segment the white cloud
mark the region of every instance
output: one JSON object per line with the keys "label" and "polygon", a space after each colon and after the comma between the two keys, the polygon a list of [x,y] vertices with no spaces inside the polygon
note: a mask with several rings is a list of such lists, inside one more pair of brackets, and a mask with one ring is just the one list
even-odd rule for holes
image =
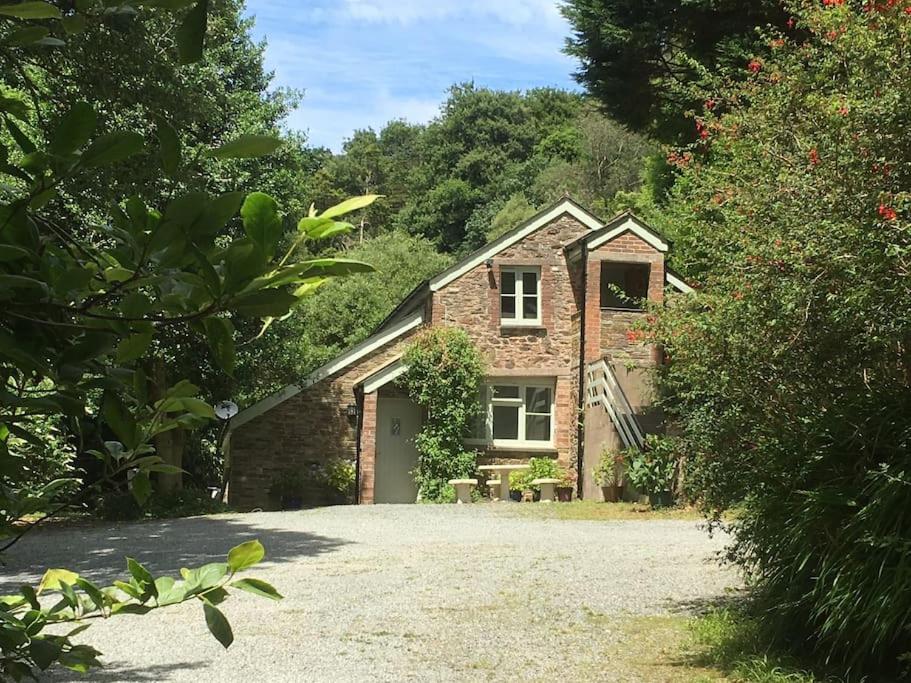
{"label": "white cloud", "polygon": [[372,22],[397,22],[405,25],[427,20],[436,21],[455,18],[485,18],[511,25],[524,25],[532,23],[562,24],[563,20],[555,0],[434,0],[430,2],[426,0],[343,0],[342,5],[345,12],[354,19]]}

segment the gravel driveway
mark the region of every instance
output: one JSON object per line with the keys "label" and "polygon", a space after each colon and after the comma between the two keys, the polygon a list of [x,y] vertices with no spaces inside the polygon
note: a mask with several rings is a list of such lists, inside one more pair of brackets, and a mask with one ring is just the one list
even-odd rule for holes
{"label": "gravel driveway", "polygon": [[[14,592],[21,581],[34,580],[45,566],[65,566],[101,583],[125,572],[124,556],[131,553],[157,574],[220,559],[231,545],[256,537],[266,546],[266,561],[251,574],[272,582],[286,598],[278,603],[238,592],[223,605],[237,639],[226,653],[207,632],[199,604],[185,604],[139,617],[125,616],[94,624],[83,637],[105,654],[106,670],[90,675],[90,680],[169,681],[388,681],[537,680],[571,676],[577,680],[644,680],[610,661],[627,636],[627,625],[641,619],[684,613],[738,585],[737,576],[714,561],[725,539],[709,537],[694,521],[560,521],[516,516],[502,506],[411,506],[340,507],[298,512],[231,515],[97,527],[42,530],[24,538],[6,557],[0,580],[3,592]],[[88,680],[57,673],[52,680]]]}

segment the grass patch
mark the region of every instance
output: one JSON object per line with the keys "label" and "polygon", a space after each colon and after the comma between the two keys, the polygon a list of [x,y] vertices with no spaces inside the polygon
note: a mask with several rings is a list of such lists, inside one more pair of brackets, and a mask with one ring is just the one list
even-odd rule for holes
{"label": "grass patch", "polygon": [[570,503],[557,503],[547,504],[533,503],[506,505],[502,508],[512,514],[542,519],[605,521],[669,519],[688,520],[700,520],[704,518],[695,508],[672,508],[652,509],[648,504],[628,503],[604,503],[585,500],[578,500]]}
{"label": "grass patch", "polygon": [[831,677],[820,677],[801,667],[796,660],[764,646],[757,622],[736,608],[719,608],[690,621],[689,626],[691,637],[688,655],[695,665],[715,669],[730,680],[740,683],[820,683],[839,680]]}

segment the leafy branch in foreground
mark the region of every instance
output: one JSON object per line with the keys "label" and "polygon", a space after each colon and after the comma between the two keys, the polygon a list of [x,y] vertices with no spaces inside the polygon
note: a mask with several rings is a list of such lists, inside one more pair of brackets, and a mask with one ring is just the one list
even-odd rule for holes
{"label": "leafy branch in foreground", "polygon": [[[154,609],[198,599],[202,605],[206,623],[213,636],[227,649],[235,639],[230,624],[218,605],[228,597],[230,587],[275,600],[283,598],[267,581],[249,577],[234,579],[237,574],[259,563],[265,555],[264,547],[254,539],[230,549],[226,562],[211,563],[192,570],[183,568],[179,580],[166,576],[156,578],[134,558],[127,558],[129,580],[115,580],[111,586],[102,588],[73,572],[63,569],[48,569],[37,587],[23,585],[18,594],[0,596],[0,641],[2,648],[0,667],[4,674],[17,681],[33,677],[32,669],[46,670],[56,663],[82,673],[101,665],[97,658],[101,653],[88,645],[73,643],[71,639],[89,628],[88,620],[109,618],[122,614],[145,614]],[[62,635],[43,633],[47,626],[77,624],[75,628]]]}

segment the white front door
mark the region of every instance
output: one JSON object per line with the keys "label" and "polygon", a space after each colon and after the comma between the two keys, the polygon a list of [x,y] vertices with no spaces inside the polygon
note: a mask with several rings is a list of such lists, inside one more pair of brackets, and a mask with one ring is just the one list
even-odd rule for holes
{"label": "white front door", "polygon": [[406,399],[379,397],[377,405],[377,421],[376,456],[374,474],[374,503],[415,503],[417,496],[417,488],[411,473],[418,465],[418,454],[413,441],[421,426],[421,408],[411,401]]}

